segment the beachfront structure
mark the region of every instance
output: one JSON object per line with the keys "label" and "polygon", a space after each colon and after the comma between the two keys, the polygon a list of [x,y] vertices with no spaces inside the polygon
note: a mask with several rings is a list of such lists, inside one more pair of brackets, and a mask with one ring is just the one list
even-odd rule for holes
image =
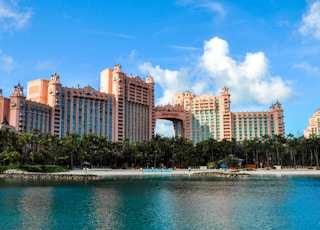
{"label": "beachfront structure", "polygon": [[304,131],[304,136],[305,138],[309,138],[311,134],[312,135],[319,136],[320,134],[320,109],[317,109],[309,119],[309,124],[305,130]]}
{"label": "beachfront structure", "polygon": [[181,121],[175,127],[176,135],[184,136],[196,143],[211,138],[218,140],[226,139],[231,140],[241,141],[246,139],[251,140],[255,138],[260,138],[266,135],[272,136],[277,135],[285,136],[285,131],[283,111],[281,104],[277,102],[271,106],[269,112],[231,112],[231,103],[229,89],[224,87],[219,96],[215,96],[206,94],[200,96],[196,96],[189,91],[181,93],[176,93],[174,96],[174,107],[182,107],[185,114],[185,121]]}
{"label": "beachfront structure", "polygon": [[152,77],[148,76],[145,82],[139,76],[132,77],[123,73],[120,65],[116,65],[114,69],[107,69],[101,72],[100,91],[96,90],[89,86],[82,88],[71,88],[62,86],[59,75],[55,73],[51,76],[50,80],[40,79],[28,82],[27,96],[24,95],[23,88],[20,84],[15,86],[12,94],[9,99],[2,96],[2,91],[0,91],[0,119],[5,120],[16,129],[17,133],[31,133],[35,128],[41,133],[51,133],[59,137],[63,137],[70,133],[75,132],[82,136],[82,135],[91,133],[106,137],[109,141],[122,141],[127,139],[131,142],[137,142],[151,139],[154,133],[155,121],[153,114],[154,112],[154,85]]}
{"label": "beachfront structure", "polygon": [[41,133],[51,133],[59,137],[64,137],[70,133],[77,132],[80,136],[91,133],[106,137],[111,141],[120,141],[140,142],[144,140],[149,140],[153,137],[156,119],[172,120],[176,136],[182,136],[196,143],[211,138],[218,140],[226,139],[240,141],[248,139],[260,138],[264,136],[285,135],[283,110],[279,102],[274,103],[268,112],[231,112],[231,103],[229,89],[225,86],[218,96],[204,94],[198,97],[189,91],[174,94],[174,105],[154,106],[154,84],[152,76],[147,76],[145,81],[138,76],[129,76],[123,72],[121,67],[118,63],[113,69],[107,68],[100,73],[100,89],[96,90],[89,86],[73,88],[66,87],[61,84],[59,75],[54,73],[49,80],[39,79],[28,82],[27,96],[24,95],[23,87],[19,84],[15,87],[10,98],[4,98],[0,90],[0,122],[5,121],[15,128],[18,133],[31,133],[35,128]]}

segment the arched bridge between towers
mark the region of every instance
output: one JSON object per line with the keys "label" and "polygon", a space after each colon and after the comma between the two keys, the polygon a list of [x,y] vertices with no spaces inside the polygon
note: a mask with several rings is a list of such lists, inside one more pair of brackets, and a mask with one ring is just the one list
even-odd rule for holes
{"label": "arched bridge between towers", "polygon": [[[181,131],[181,136],[185,137],[185,126],[186,118],[184,110],[182,107],[178,107],[168,104],[169,105],[161,106],[156,106],[155,109],[155,119],[160,119],[169,120],[173,122],[175,132],[175,136],[177,136],[179,127],[180,127]],[[181,125],[178,124],[180,123]]]}

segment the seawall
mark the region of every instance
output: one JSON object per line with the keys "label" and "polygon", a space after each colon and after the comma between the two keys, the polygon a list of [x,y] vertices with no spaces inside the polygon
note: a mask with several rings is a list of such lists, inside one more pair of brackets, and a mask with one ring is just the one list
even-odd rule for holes
{"label": "seawall", "polygon": [[1,175],[0,173],[0,178],[14,178],[21,179],[40,180],[74,180],[78,181],[83,180],[100,180],[98,179],[102,178],[96,175],[80,175],[64,174],[44,173],[2,173]]}
{"label": "seawall", "polygon": [[250,177],[250,175],[246,173],[235,172],[231,172],[225,171],[227,172],[205,172],[193,173],[192,176],[197,176],[214,177],[218,177],[235,178],[239,178]]}

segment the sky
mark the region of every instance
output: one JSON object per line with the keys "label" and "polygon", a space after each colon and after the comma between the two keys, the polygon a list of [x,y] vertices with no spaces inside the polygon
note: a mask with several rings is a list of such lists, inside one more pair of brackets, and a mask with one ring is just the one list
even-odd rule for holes
{"label": "sky", "polygon": [[[134,1],[120,0],[45,0],[0,0],[0,87],[3,91],[3,96],[9,97],[15,85],[19,83],[24,87],[26,95],[27,82],[40,78],[47,79],[55,72],[59,74],[62,85],[67,87],[90,86],[98,90],[100,86],[100,72],[119,63],[126,74],[139,75],[143,80],[151,73],[155,82],[155,105],[173,104],[174,93],[189,90],[196,95],[207,94],[217,95],[224,86],[228,86],[231,96],[231,111],[269,111],[270,106],[279,100],[284,110],[286,135],[291,134],[298,137],[302,135],[309,122],[309,118],[319,107],[320,89],[320,0],[261,0],[257,1],[247,0],[138,0]],[[166,136],[173,136],[173,124],[168,121],[157,121],[156,133]]]}

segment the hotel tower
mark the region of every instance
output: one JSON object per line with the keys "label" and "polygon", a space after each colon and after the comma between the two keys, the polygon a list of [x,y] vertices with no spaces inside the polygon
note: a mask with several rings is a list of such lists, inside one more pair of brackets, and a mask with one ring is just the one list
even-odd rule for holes
{"label": "hotel tower", "polygon": [[106,137],[111,141],[122,141],[127,139],[131,142],[137,142],[151,139],[154,133],[155,122],[154,115],[154,85],[153,78],[149,75],[145,82],[138,76],[127,76],[122,70],[120,65],[116,65],[113,69],[107,69],[101,72],[100,90],[98,91],[89,86],[82,88],[70,88],[62,86],[59,75],[55,73],[51,76],[50,80],[40,79],[28,82],[27,96],[24,95],[23,88],[20,84],[14,87],[13,92],[9,99],[2,96],[2,91],[0,91],[0,114],[1,122],[5,121],[15,128],[18,133],[31,133],[35,128],[41,133],[51,133],[59,137],[63,137],[70,133],[75,132],[80,135],[92,133]]}
{"label": "hotel tower", "polygon": [[211,138],[218,140],[222,140],[223,139],[241,141],[246,139],[251,140],[257,137],[259,138],[265,135],[273,136],[276,135],[285,135],[285,131],[283,111],[281,104],[277,102],[271,106],[269,112],[231,112],[231,103],[229,89],[225,86],[221,91],[219,96],[209,95],[205,94],[198,97],[188,91],[181,93],[176,93],[174,96],[174,107],[182,107],[185,114],[185,120],[182,121],[175,126],[175,131],[177,135],[184,136],[196,143]]}
{"label": "hotel tower", "polygon": [[219,96],[204,94],[198,97],[189,91],[174,94],[174,105],[154,106],[154,84],[152,76],[147,76],[145,81],[138,76],[129,76],[123,72],[121,67],[118,63],[113,69],[107,68],[100,73],[100,89],[96,90],[89,86],[81,88],[69,88],[62,85],[58,74],[53,74],[49,80],[39,79],[28,82],[27,96],[24,95],[23,88],[20,84],[14,87],[12,95],[8,98],[4,98],[0,90],[0,122],[13,126],[18,133],[31,133],[35,128],[42,133],[51,133],[59,137],[64,137],[70,133],[75,132],[80,135],[92,133],[105,137],[111,141],[122,141],[139,142],[151,139],[154,134],[156,119],[172,120],[175,131],[175,135],[185,137],[196,143],[211,138],[218,140],[226,139],[240,141],[248,139],[260,138],[265,135],[285,135],[283,110],[279,102],[274,103],[267,112],[231,112],[231,96],[227,87],[222,88]]}
{"label": "hotel tower", "polygon": [[309,138],[311,135],[315,135],[315,136],[319,137],[320,133],[320,109],[317,109],[309,119],[309,124],[305,130],[304,131],[304,136],[305,138]]}

